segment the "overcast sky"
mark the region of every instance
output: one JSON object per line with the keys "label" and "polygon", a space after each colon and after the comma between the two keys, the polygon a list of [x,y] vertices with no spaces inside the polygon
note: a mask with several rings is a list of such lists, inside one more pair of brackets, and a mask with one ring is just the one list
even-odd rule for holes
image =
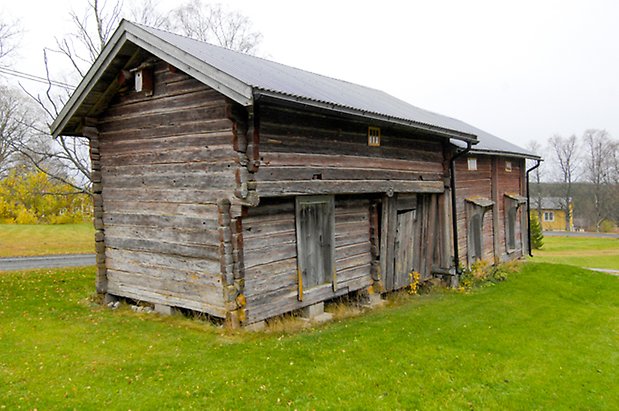
{"label": "overcast sky", "polygon": [[[586,128],[605,129],[619,139],[619,2],[610,0],[560,1],[483,1],[479,0],[375,1],[324,1],[229,0],[222,2],[248,16],[264,37],[260,49],[260,55],[278,62],[383,90],[414,105],[465,121],[523,147],[531,140],[544,142],[554,134],[581,136]],[[19,19],[24,30],[20,55],[14,59],[13,68],[38,75],[43,74],[41,51],[44,46],[54,46],[53,36],[62,36],[68,29],[68,13],[71,7],[77,10],[85,8],[87,0],[49,1],[22,0],[2,3],[0,13],[4,18]],[[178,1],[160,0],[161,8],[174,6]]]}

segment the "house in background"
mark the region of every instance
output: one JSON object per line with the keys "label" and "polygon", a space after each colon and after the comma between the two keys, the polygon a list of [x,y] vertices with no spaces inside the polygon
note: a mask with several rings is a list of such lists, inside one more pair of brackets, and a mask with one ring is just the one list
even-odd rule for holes
{"label": "house in background", "polygon": [[[466,249],[469,261],[487,254],[505,259],[521,257],[525,250],[522,240],[527,229],[521,212],[524,199],[524,156],[505,149],[494,152],[490,139],[476,151],[470,151],[481,131],[458,120],[423,110],[382,92],[225,49],[124,20],[52,125],[53,135],[86,136],[90,142],[95,212],[98,293],[153,303],[157,309],[185,308],[225,319],[231,325],[249,325],[297,309],[319,307],[324,301],[351,293],[381,293],[407,287],[413,270],[426,279],[434,275],[457,277],[458,248]],[[478,182],[466,167],[475,159],[488,177]],[[486,228],[485,216],[491,215],[493,238],[478,234]],[[454,203],[453,189],[460,190]]]}
{"label": "house in background", "polygon": [[[542,197],[539,209],[541,216],[540,222],[543,230],[546,231],[574,231],[573,202],[570,200],[567,205],[565,199],[561,197]],[[567,210],[569,210],[569,222],[566,227],[566,218]],[[532,210],[532,212],[537,212],[538,210]]]}

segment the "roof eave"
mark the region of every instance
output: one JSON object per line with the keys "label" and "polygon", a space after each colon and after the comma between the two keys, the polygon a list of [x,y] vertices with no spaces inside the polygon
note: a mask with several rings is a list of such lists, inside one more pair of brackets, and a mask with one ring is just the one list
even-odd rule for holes
{"label": "roof eave", "polygon": [[330,111],[372,119],[415,128],[421,130],[447,138],[452,138],[467,142],[471,142],[474,144],[478,142],[477,136],[473,134],[465,133],[449,129],[390,116],[361,110],[332,103],[323,102],[306,98],[284,94],[273,91],[260,89],[254,92],[255,100],[265,96],[274,99],[313,107]]}
{"label": "roof eave", "polygon": [[252,87],[204,62],[151,34],[147,31],[127,21],[123,20],[90,69],[69,99],[51,126],[51,132],[54,137],[62,135],[67,124],[76,113],[79,108],[123,45],[128,41],[140,47],[190,75],[206,85],[216,90],[242,105],[247,106],[253,104],[253,92]]}
{"label": "roof eave", "polygon": [[63,134],[64,129],[77,110],[84,101],[94,86],[119,50],[125,42],[126,38],[123,26],[124,20],[111,38],[98,57],[63,107],[58,115],[54,120],[50,128],[52,136],[56,137]]}
{"label": "roof eave", "polygon": [[475,148],[470,150],[471,155],[472,154],[499,155],[511,157],[518,158],[544,161],[541,157],[533,154],[521,153],[507,151],[497,150],[490,150]]}

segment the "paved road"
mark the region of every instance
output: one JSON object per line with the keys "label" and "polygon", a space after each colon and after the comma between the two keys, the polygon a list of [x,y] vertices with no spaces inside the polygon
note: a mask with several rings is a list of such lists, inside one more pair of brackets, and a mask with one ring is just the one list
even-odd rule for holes
{"label": "paved road", "polygon": [[0,258],[0,271],[7,271],[42,268],[52,268],[76,266],[84,266],[93,265],[96,263],[94,254],[73,254],[71,255],[61,255],[45,256],[27,257],[5,258]]}
{"label": "paved road", "polygon": [[615,233],[607,233],[585,232],[577,232],[555,231],[544,231],[543,234],[544,236],[555,237],[559,236],[576,237],[585,237],[606,238],[619,238],[619,234]]}

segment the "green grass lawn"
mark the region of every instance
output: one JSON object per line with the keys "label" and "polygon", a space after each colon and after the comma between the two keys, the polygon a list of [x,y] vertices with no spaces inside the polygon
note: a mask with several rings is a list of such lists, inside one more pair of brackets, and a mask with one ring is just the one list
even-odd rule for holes
{"label": "green grass lawn", "polygon": [[529,263],[506,281],[464,294],[447,292],[415,297],[398,306],[382,308],[363,315],[295,333],[230,333],[204,322],[175,316],[167,318],[124,310],[110,311],[90,302],[94,281],[94,269],[0,273],[0,409],[211,409],[571,409],[619,409],[617,386],[619,379],[619,277],[587,271],[572,266]]}
{"label": "green grass lawn", "polygon": [[580,267],[601,268],[619,270],[619,239],[613,238],[569,237],[552,237],[548,236],[544,238],[544,247],[540,250],[533,250],[534,257],[532,261],[539,262],[545,262],[575,265]]}
{"label": "green grass lawn", "polygon": [[46,224],[30,225],[0,224],[0,257],[30,256],[56,254],[71,254],[94,253],[94,229],[91,223],[78,224],[44,225]]}

